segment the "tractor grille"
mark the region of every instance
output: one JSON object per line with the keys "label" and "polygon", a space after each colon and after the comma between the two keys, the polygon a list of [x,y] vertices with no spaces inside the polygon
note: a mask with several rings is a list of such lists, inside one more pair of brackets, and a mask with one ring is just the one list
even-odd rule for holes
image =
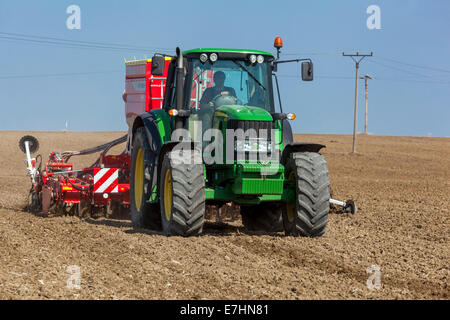
{"label": "tractor grille", "polygon": [[[254,161],[262,161],[267,162],[269,156],[274,156],[275,128],[275,122],[269,121],[237,120],[228,120],[227,129],[235,130],[234,134],[234,146],[234,154],[230,153],[227,153],[227,160],[241,160],[253,162]],[[236,130],[243,130],[243,134],[238,132]],[[234,156],[233,159],[228,158]],[[228,138],[228,132],[227,134],[227,140]]]}
{"label": "tractor grille", "polygon": [[227,129],[231,129],[235,130],[237,129],[241,129],[245,132],[250,129],[252,129],[256,131],[256,138],[260,138],[260,130],[262,130],[266,131],[266,139],[270,139],[271,138],[270,131],[271,129],[275,129],[275,122],[269,121],[263,121],[241,120],[235,120],[233,119],[228,121]]}

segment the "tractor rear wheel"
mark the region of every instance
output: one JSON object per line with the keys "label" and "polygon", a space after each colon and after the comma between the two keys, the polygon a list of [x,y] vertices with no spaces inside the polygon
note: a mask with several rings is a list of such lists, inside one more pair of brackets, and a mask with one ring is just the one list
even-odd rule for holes
{"label": "tractor rear wheel", "polygon": [[144,128],[140,127],[136,131],[134,135],[132,150],[132,161],[130,171],[130,208],[133,227],[137,229],[143,228],[147,228],[156,230],[160,230],[161,226],[161,222],[158,204],[148,203],[152,192],[152,183],[150,173],[149,175],[151,163],[149,163],[149,159],[151,159],[151,151]]}
{"label": "tractor rear wheel", "polygon": [[241,210],[242,222],[245,228],[251,231],[278,232],[284,231],[283,230],[282,210],[280,206],[275,204],[269,203],[265,203],[254,206],[241,206],[240,208]]}
{"label": "tractor rear wheel", "polygon": [[295,186],[295,203],[283,205],[283,222],[286,235],[314,237],[320,236],[324,234],[328,220],[330,192],[330,184],[327,164],[322,154],[311,152],[298,152],[290,154],[287,160],[286,167],[286,176]]}
{"label": "tractor rear wheel", "polygon": [[204,173],[201,153],[197,150],[187,150],[183,149],[166,153],[163,160],[160,175],[160,208],[163,231],[166,236],[178,235],[179,236],[195,236],[201,234],[203,228],[205,212],[205,186]]}

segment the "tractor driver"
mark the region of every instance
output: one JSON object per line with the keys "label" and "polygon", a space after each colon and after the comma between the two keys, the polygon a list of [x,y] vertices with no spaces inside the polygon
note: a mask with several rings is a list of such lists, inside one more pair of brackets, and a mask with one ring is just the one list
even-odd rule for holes
{"label": "tractor driver", "polygon": [[217,96],[224,95],[230,95],[236,98],[237,97],[235,91],[232,87],[227,87],[224,85],[226,77],[224,71],[216,71],[213,78],[215,86],[210,88],[206,89],[200,101],[200,105],[208,104],[213,107],[213,101]]}

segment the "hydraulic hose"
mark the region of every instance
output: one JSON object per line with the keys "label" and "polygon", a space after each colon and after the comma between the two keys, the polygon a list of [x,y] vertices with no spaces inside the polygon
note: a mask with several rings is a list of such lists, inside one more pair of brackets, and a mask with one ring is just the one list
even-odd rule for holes
{"label": "hydraulic hose", "polygon": [[124,135],[124,136],[112,141],[99,146],[94,147],[86,149],[79,151],[66,151],[61,154],[65,161],[66,163],[72,156],[77,155],[86,155],[91,154],[105,150],[105,149],[108,150],[114,146],[123,143],[127,141],[127,139],[128,135]]}
{"label": "hydraulic hose", "polygon": [[85,187],[79,186],[73,183],[69,180],[69,182],[73,188],[79,191],[88,191],[93,188],[93,183],[92,185],[88,185]]}

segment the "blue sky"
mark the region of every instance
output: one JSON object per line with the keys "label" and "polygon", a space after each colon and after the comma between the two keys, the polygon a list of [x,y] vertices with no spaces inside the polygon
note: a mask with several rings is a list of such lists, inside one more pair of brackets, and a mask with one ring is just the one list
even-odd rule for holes
{"label": "blue sky", "polygon": [[[374,52],[374,57],[365,59],[361,64],[360,75],[369,74],[377,79],[369,82],[369,132],[378,135],[439,136],[450,136],[450,18],[450,2],[445,0],[423,1],[390,0],[328,1],[234,1],[152,1],[92,1],[70,0],[12,1],[0,0],[0,32],[59,38],[81,41],[116,43],[130,46],[167,48],[174,51],[176,46],[186,49],[198,47],[218,47],[249,48],[273,51],[273,38],[278,35],[283,37],[284,45],[283,58],[310,57],[314,61],[315,81],[308,83],[299,81],[300,67],[295,64],[287,64],[279,67],[280,83],[284,110],[295,112],[298,118],[292,123],[294,132],[351,134],[353,127],[354,87],[354,63],[350,58],[342,57],[340,52]],[[72,48],[33,42],[24,42],[5,38],[5,34],[0,34],[0,130],[60,130],[64,128],[65,119],[69,121],[69,130],[78,131],[126,130],[123,102],[121,96],[124,86],[124,58],[152,56],[153,50],[119,50]],[[67,7],[74,4],[81,8],[81,30],[70,30],[66,28]],[[377,4],[381,10],[381,30],[369,30],[366,25],[368,5]],[[358,131],[362,131],[364,123],[364,86],[361,80],[359,89]],[[73,74],[69,76],[50,76],[55,74]]]}

